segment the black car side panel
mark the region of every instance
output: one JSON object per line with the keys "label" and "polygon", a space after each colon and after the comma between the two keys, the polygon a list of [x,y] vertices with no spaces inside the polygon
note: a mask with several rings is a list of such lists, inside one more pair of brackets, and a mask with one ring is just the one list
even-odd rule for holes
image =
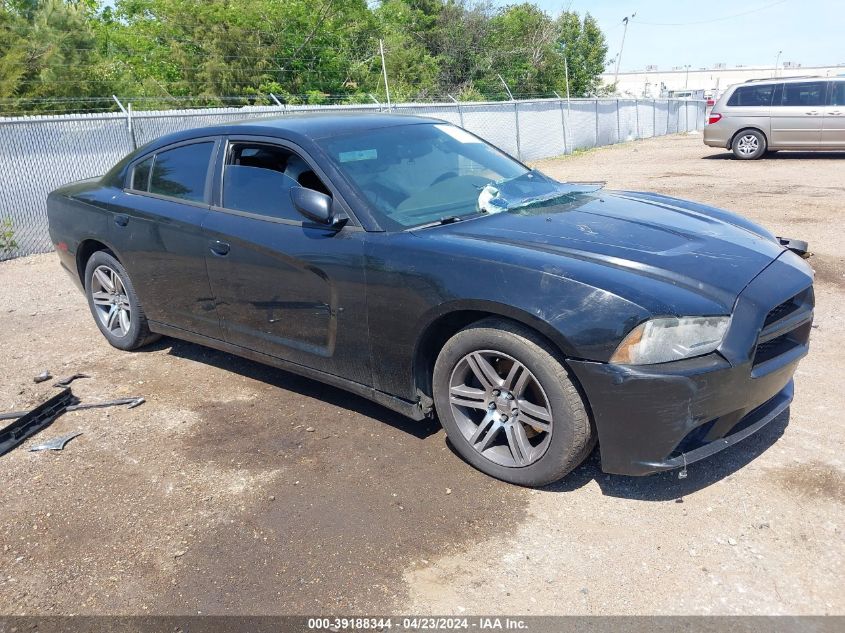
{"label": "black car side panel", "polygon": [[417,353],[436,353],[438,350],[419,350],[417,345],[424,333],[444,315],[465,310],[496,314],[522,322],[547,336],[567,357],[590,358],[609,354],[629,329],[648,317],[647,310],[617,296],[571,279],[518,265],[510,259],[514,254],[503,249],[501,262],[492,262],[469,250],[451,253],[447,244],[441,251],[412,233],[379,234],[370,232],[367,236],[367,289],[375,388],[407,399],[416,398],[414,366]]}
{"label": "black car side panel", "polygon": [[367,385],[373,384],[369,359],[365,277],[363,257],[364,230],[349,226],[339,231],[322,226],[276,222],[214,209],[203,224],[208,239],[225,241],[229,249],[225,257],[206,250],[208,273],[225,329],[225,340],[230,343]]}
{"label": "black car side panel", "polygon": [[202,222],[208,213],[207,206],[127,192],[117,191],[108,207],[110,218],[108,223],[110,240],[130,276],[153,329],[160,323],[220,339],[222,332],[206,271],[205,256],[208,245],[202,230]]}

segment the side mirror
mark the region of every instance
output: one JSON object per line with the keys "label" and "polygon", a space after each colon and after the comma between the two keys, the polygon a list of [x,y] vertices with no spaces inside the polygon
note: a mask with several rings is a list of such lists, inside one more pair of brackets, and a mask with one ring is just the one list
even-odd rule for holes
{"label": "side mirror", "polygon": [[297,211],[308,219],[320,224],[334,226],[341,223],[337,217],[333,214],[331,197],[320,192],[300,186],[291,188],[290,193],[293,204]]}

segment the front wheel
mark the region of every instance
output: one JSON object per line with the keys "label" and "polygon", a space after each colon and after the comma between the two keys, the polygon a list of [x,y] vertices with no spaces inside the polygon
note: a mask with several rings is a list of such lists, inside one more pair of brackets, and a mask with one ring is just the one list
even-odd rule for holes
{"label": "front wheel", "polygon": [[452,444],[464,459],[483,472],[504,481],[527,486],[541,486],[560,479],[581,463],[595,444],[594,434],[582,399],[556,354],[543,339],[530,330],[512,322],[498,319],[486,319],[461,330],[445,344],[435,363],[433,382],[436,411]]}
{"label": "front wheel", "polygon": [[144,313],[127,272],[120,262],[107,251],[96,251],[88,261],[85,270],[85,293],[96,324],[104,336],[112,346],[124,350],[134,350],[155,340],[160,336],[151,333]]}
{"label": "front wheel", "polygon": [[767,146],[767,142],[765,136],[760,132],[756,130],[743,130],[737,134],[732,145],[732,150],[736,158],[743,160],[751,160],[758,159],[766,154]]}

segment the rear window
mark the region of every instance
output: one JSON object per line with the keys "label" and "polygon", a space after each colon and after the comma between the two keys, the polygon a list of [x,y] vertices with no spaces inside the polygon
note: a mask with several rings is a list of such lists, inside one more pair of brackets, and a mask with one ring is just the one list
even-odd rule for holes
{"label": "rear window", "polygon": [[838,106],[845,106],[845,81],[839,81],[833,83],[832,97],[831,105]]}
{"label": "rear window", "polygon": [[209,141],[182,146],[156,154],[153,166],[149,192],[199,202],[204,200],[206,177],[211,156],[215,143]]}
{"label": "rear window", "polygon": [[825,93],[827,85],[827,82],[802,82],[800,83],[785,83],[783,87],[782,106],[820,106],[824,104]]}
{"label": "rear window", "polygon": [[767,106],[771,105],[773,92],[775,87],[774,83],[765,85],[753,85],[741,86],[736,89],[729,99],[727,105],[743,107],[744,106]]}
{"label": "rear window", "polygon": [[147,191],[149,186],[149,178],[153,160],[152,156],[134,166],[131,181],[131,189],[139,191]]}

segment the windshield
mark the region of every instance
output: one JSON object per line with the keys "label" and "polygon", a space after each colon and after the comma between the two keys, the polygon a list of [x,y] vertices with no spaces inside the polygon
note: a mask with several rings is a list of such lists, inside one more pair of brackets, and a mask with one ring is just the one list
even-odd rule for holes
{"label": "windshield", "polygon": [[460,128],[447,124],[412,124],[323,139],[319,143],[338,167],[357,187],[370,204],[381,223],[388,229],[410,228],[448,218],[460,218],[486,211],[479,199],[487,185],[519,178],[530,173],[527,168],[500,151]]}

